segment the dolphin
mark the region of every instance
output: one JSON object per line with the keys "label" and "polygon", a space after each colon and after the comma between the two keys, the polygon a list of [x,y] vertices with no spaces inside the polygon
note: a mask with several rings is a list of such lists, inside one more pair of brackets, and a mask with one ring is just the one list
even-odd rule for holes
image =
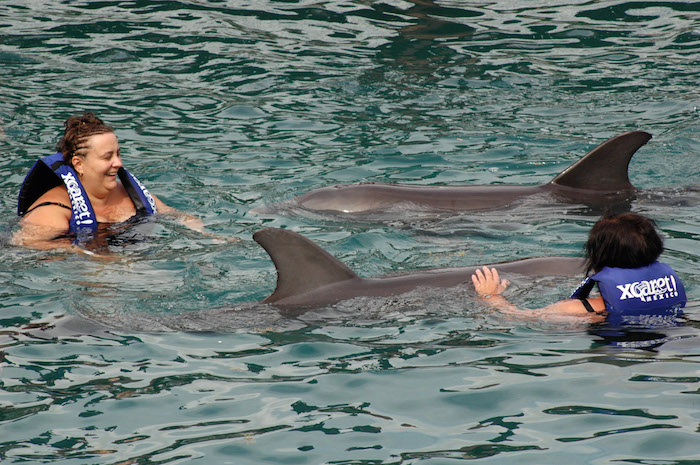
{"label": "dolphin", "polygon": [[[276,228],[265,228],[253,234],[254,240],[264,248],[270,256],[277,270],[277,285],[273,293],[261,302],[284,308],[307,308],[331,305],[341,301],[361,296],[376,297],[399,295],[420,287],[443,288],[454,287],[471,282],[470,277],[480,266],[434,269],[374,278],[363,278],[354,273],[351,269],[306,237],[288,230]],[[533,276],[572,276],[584,274],[584,258],[558,256],[529,258],[497,264],[499,272]]]}
{"label": "dolphin", "polygon": [[311,191],[295,198],[296,203],[304,209],[316,211],[358,214],[385,211],[401,204],[415,205],[424,210],[453,211],[474,211],[505,207],[520,199],[537,194],[550,194],[559,201],[567,203],[604,203],[611,199],[628,197],[637,191],[628,179],[628,165],[635,152],[653,137],[645,131],[634,131],[617,135],[599,145],[547,183],[540,185],[517,185],[421,186],[402,184],[372,183],[356,183],[326,187]]}

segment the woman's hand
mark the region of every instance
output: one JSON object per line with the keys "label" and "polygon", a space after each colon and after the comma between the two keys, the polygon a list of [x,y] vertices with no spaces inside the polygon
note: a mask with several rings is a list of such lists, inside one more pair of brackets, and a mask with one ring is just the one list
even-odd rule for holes
{"label": "woman's hand", "polygon": [[221,243],[238,242],[242,242],[241,238],[233,237],[228,237],[208,232],[204,230],[204,225],[201,219],[192,215],[187,214],[165,204],[155,196],[153,196],[157,206],[158,212],[173,217],[181,224],[189,229],[202,235],[213,239]]}
{"label": "woman's hand", "polygon": [[491,296],[499,295],[506,289],[509,284],[509,281],[500,279],[498,272],[494,267],[490,269],[486,266],[483,266],[483,271],[479,269],[471,276],[476,292],[483,298],[487,298]]}

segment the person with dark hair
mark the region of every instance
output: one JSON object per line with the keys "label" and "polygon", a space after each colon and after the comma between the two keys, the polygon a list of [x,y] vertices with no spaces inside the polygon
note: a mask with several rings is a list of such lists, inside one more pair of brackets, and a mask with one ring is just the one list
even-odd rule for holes
{"label": "person with dark hair", "polygon": [[99,224],[122,222],[137,215],[153,215],[157,213],[176,214],[187,227],[201,231],[202,225],[199,219],[181,213],[165,204],[147,190],[136,177],[132,175],[122,166],[121,153],[118,141],[113,129],[92,113],[70,117],[65,122],[64,134],[57,146],[57,153],[43,158],[36,162],[23,182],[19,196],[18,207],[21,229],[15,236],[15,243],[36,248],[55,248],[90,239],[97,232]]}
{"label": "person with dark hair", "polygon": [[[584,248],[587,267],[587,277],[568,299],[557,302],[541,309],[528,311],[532,315],[554,314],[591,315],[593,320],[602,320],[606,318],[617,323],[643,323],[645,316],[662,314],[671,316],[680,314],[687,300],[683,283],[672,268],[657,260],[663,251],[663,242],[652,219],[633,213],[625,213],[616,215],[604,215],[592,228]],[[479,297],[506,313],[523,312],[505,299],[502,294],[509,284],[507,280],[501,280],[495,268],[484,267],[472,274],[472,281]],[[590,293],[597,286],[601,296],[590,297]]]}

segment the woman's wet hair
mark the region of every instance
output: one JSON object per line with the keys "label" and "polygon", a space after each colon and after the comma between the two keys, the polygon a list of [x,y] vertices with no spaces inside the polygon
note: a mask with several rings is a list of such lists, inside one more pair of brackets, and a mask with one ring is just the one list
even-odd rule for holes
{"label": "woman's wet hair", "polygon": [[92,113],[87,112],[82,115],[69,117],[64,123],[65,127],[63,136],[57,145],[56,150],[62,153],[64,162],[72,166],[72,159],[74,155],[85,156],[88,147],[87,140],[90,136],[101,134],[114,132],[113,128],[107,125],[99,118]]}
{"label": "woman's wet hair", "polygon": [[585,255],[587,263],[587,272],[599,272],[603,267],[636,268],[646,266],[655,262],[663,251],[663,241],[658,232],[654,221],[641,215],[630,213],[624,213],[615,215],[604,215],[592,228],[585,246]]}

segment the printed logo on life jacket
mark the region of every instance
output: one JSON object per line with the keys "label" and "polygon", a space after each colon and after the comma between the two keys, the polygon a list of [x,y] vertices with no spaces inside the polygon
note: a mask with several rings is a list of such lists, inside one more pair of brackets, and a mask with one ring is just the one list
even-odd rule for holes
{"label": "printed logo on life jacket", "polygon": [[671,274],[661,278],[618,285],[617,287],[622,293],[620,300],[625,300],[629,298],[637,298],[644,302],[650,302],[679,296],[676,281]]}
{"label": "printed logo on life jacket", "polygon": [[154,200],[151,194],[150,193],[140,181],[135,176],[131,175],[132,180],[133,179],[143,192],[152,209],[153,213],[157,213],[157,208]]}
{"label": "printed logo on life jacket", "polygon": [[66,186],[72,205],[73,214],[76,219],[76,225],[90,225],[94,222],[92,215],[85,198],[84,198],[79,184],[72,173],[60,174]]}

